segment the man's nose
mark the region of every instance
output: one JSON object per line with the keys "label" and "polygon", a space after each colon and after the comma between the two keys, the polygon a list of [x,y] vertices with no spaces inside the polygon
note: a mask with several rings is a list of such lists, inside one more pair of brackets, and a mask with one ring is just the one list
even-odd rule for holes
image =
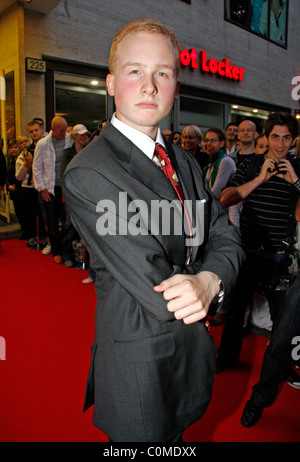
{"label": "man's nose", "polygon": [[154,79],[152,76],[149,76],[145,77],[142,87],[142,92],[148,94],[148,95],[152,95],[157,93],[157,88],[155,84]]}

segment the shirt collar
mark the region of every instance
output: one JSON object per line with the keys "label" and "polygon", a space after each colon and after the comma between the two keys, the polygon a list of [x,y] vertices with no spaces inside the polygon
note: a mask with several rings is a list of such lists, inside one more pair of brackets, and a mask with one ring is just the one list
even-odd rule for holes
{"label": "shirt collar", "polygon": [[164,140],[159,127],[158,127],[156,139],[155,141],[147,135],[140,131],[132,127],[121,121],[113,114],[111,121],[111,124],[116,128],[127,138],[141,150],[148,157],[152,160],[156,143],[160,144],[165,148]]}

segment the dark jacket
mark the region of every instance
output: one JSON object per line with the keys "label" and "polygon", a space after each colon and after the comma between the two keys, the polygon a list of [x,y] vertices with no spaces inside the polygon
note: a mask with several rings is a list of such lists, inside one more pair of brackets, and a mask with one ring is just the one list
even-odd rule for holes
{"label": "dark jacket", "polygon": [[[92,349],[92,359],[86,392],[85,410],[94,403],[94,424],[116,441],[167,441],[196,421],[203,415],[210,401],[214,376],[216,347],[203,322],[186,325],[167,310],[167,303],[162,294],[154,291],[153,287],[176,273],[194,274],[202,270],[214,271],[223,279],[226,291],[230,291],[235,282],[243,254],[236,229],[228,224],[228,218],[203,182],[202,173],[194,157],[175,145],[168,145],[168,152],[178,174],[186,198],[197,204],[202,228],[198,244],[194,246],[190,265],[186,266],[187,252],[186,235],[173,232],[173,217],[170,213],[170,233],[149,233],[150,217],[145,213],[139,213],[141,233],[126,232],[131,223],[136,222],[137,214],[132,201],[137,200],[136,205],[148,210],[158,201],[175,201],[177,197],[171,184],[160,169],[129,140],[108,122],[95,141],[77,155],[68,166],[63,180],[63,192],[75,226],[88,248],[97,277],[95,285],[97,296],[95,340]],[[104,226],[110,228],[110,233],[104,234]]]}

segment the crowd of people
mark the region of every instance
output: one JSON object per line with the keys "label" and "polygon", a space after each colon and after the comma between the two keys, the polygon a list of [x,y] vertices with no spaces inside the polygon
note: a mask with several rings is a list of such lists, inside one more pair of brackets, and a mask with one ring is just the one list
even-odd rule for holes
{"label": "crowd of people", "polygon": [[[297,121],[291,116],[280,113],[270,114],[264,133],[258,134],[254,121],[246,119],[237,124],[233,122],[228,124],[225,131],[217,127],[208,128],[203,136],[201,129],[195,125],[186,126],[181,133],[177,131],[164,130],[162,134],[166,142],[182,147],[195,158],[209,187],[228,215],[228,221],[240,229],[246,260],[235,288],[226,297],[223,308],[211,318],[211,324],[225,324],[218,352],[216,372],[221,371],[238,363],[242,343],[246,310],[250,308],[256,293],[264,296],[268,304],[273,325],[270,343],[265,354],[260,381],[253,388],[253,393],[246,405],[241,421],[244,426],[254,425],[261,417],[263,409],[274,402],[280,382],[287,377],[292,386],[300,389],[299,361],[291,361],[290,350],[292,339],[299,334],[299,275],[297,251],[299,232],[296,222],[300,220],[300,203],[299,199],[300,183],[300,145]],[[53,117],[50,133],[45,133],[43,120],[37,117],[27,124],[27,134],[8,141],[7,161],[1,164],[2,189],[5,183],[14,207],[15,213],[21,227],[21,239],[26,239],[28,247],[34,247],[38,240],[43,243],[42,252],[45,256],[52,253],[54,263],[73,267],[76,263],[76,252],[74,244],[80,242],[80,236],[72,224],[67,204],[63,196],[61,185],[66,167],[75,156],[98,136],[105,125],[106,119],[93,134],[81,123],[69,128],[67,122],[63,117]],[[94,283],[96,274],[90,263],[88,277],[83,280],[84,284]],[[280,284],[288,279],[289,291],[281,289]],[[295,263],[291,275],[291,257]]]}
{"label": "crowd of people", "polygon": [[291,361],[291,341],[300,333],[299,308],[299,254],[300,230],[298,222],[300,215],[299,189],[300,159],[300,141],[298,137],[298,123],[294,117],[278,113],[270,114],[264,133],[258,133],[256,125],[252,120],[243,120],[239,124],[229,123],[224,133],[220,128],[209,128],[203,136],[199,127],[194,125],[186,126],[181,134],[167,130],[163,134],[167,140],[181,146],[196,158],[212,191],[228,214],[229,221],[240,228],[246,259],[235,288],[225,301],[224,306],[211,320],[211,324],[217,325],[224,324],[221,342],[218,351],[216,373],[238,363],[241,349],[244,330],[256,297],[264,298],[267,308],[266,321],[271,320],[271,338],[265,355],[259,382],[253,388],[253,392],[245,407],[241,420],[242,425],[248,427],[257,423],[261,416],[264,408],[273,404],[277,395],[279,385],[285,377],[290,385],[300,389],[300,361]]}
{"label": "crowd of people", "polygon": [[[66,120],[61,117],[53,117],[50,133],[45,132],[43,119],[35,118],[27,124],[27,134],[14,139],[9,139],[7,145],[7,160],[1,151],[1,178],[2,190],[6,186],[9,196],[13,203],[15,213],[21,229],[20,239],[26,241],[28,247],[42,249],[42,255],[52,254],[54,263],[59,264],[64,263],[68,268],[80,263],[76,258],[82,259],[82,255],[75,248],[74,241],[80,241],[80,237],[71,223],[69,212],[61,191],[61,181],[66,167],[73,157],[99,134],[106,121],[102,121],[98,129],[91,133],[83,124],[78,124],[72,127],[68,126]],[[90,266],[90,276],[82,281],[85,285],[94,282],[95,276]],[[86,251],[85,258],[88,263],[88,255]]]}

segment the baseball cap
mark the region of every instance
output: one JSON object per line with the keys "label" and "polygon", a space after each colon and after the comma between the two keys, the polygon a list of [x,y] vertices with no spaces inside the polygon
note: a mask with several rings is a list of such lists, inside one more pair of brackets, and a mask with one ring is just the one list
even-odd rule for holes
{"label": "baseball cap", "polygon": [[78,134],[81,135],[87,133],[88,133],[88,131],[86,127],[82,124],[78,124],[74,126],[72,130],[72,134],[74,135]]}

